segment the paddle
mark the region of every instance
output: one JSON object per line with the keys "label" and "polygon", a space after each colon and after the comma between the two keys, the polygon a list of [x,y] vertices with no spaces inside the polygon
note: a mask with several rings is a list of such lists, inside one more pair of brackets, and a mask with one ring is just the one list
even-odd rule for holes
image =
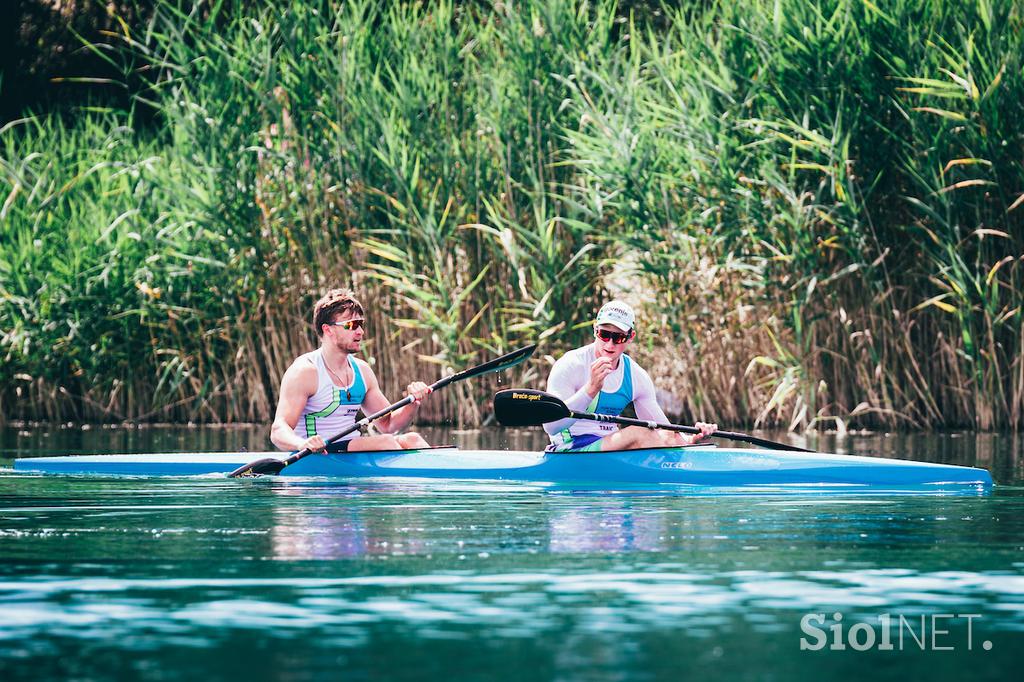
{"label": "paddle", "polygon": [[[506,354],[482,364],[443,378],[431,385],[429,391],[434,392],[452,383],[489,373],[501,371],[512,367],[526,360],[536,349],[536,343]],[[302,449],[283,460],[267,458],[248,463],[230,473],[229,477],[249,477],[261,475],[275,475],[288,466],[313,453],[308,449]],[[325,443],[330,444],[388,414],[407,405],[413,401],[412,395],[405,398],[377,412],[367,416],[328,439]]]}
{"label": "paddle", "polygon": [[[566,418],[581,419],[647,427],[696,434],[701,431],[694,427],[672,424],[667,424],[615,416],[572,411],[556,396],[540,391],[525,389],[510,389],[498,392],[494,399],[495,414],[499,423],[506,426],[536,426]],[[776,442],[741,433],[721,431],[715,431],[710,435],[718,437],[744,442],[771,449],[804,452],[814,452],[803,448]]]}

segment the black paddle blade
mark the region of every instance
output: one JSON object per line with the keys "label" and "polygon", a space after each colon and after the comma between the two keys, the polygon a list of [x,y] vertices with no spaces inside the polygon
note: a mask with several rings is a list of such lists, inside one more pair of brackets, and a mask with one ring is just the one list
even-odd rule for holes
{"label": "black paddle blade", "polygon": [[540,391],[525,389],[509,389],[498,392],[495,396],[494,401],[495,415],[499,423],[505,426],[534,426],[559,420],[570,416],[571,412],[562,400],[553,395]]}
{"label": "black paddle blade", "polygon": [[466,379],[488,373],[502,371],[519,364],[529,358],[537,348],[537,343],[515,350],[482,364],[455,374],[442,380],[449,384],[453,381]]}
{"label": "black paddle blade", "polygon": [[264,458],[244,465],[227,475],[232,478],[243,477],[255,477],[265,475],[276,475],[280,473],[286,465],[286,461],[270,458]]}

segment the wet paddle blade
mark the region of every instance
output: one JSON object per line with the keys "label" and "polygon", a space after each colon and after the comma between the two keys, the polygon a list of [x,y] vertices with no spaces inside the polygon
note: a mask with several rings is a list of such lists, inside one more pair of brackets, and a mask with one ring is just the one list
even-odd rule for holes
{"label": "wet paddle blade", "polygon": [[283,470],[286,465],[286,461],[270,458],[267,458],[246,464],[227,475],[232,478],[237,478],[256,477],[266,475],[277,475]]}
{"label": "wet paddle blade", "polygon": [[540,391],[525,389],[511,389],[498,392],[495,396],[494,403],[495,415],[499,423],[505,426],[534,426],[559,420],[570,416],[571,412],[561,400],[554,396]]}

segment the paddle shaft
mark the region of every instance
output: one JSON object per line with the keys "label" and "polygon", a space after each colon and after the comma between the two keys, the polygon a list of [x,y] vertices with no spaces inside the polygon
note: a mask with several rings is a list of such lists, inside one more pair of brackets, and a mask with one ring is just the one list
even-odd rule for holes
{"label": "paddle shaft", "polygon": [[[579,412],[569,410],[567,417],[570,418],[612,423],[681,432],[692,434],[698,434],[702,431],[696,427],[642,420],[610,415]],[[804,448],[776,442],[737,432],[715,431],[710,436],[745,442],[772,449],[805,452],[813,452]]]}

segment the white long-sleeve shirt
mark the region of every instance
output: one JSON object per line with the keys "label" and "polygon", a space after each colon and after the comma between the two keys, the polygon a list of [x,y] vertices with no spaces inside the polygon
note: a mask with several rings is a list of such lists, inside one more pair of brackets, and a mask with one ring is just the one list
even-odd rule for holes
{"label": "white long-sleeve shirt", "polygon": [[[550,373],[546,391],[560,397],[571,410],[579,412],[592,411],[598,401],[587,394],[586,386],[590,378],[590,367],[596,359],[594,343],[568,352],[556,361]],[[622,386],[625,366],[630,366],[632,385],[632,400],[638,419],[667,422],[666,415],[657,403],[654,385],[647,372],[631,359],[627,362],[624,354],[620,358],[619,365],[605,378],[602,388],[603,393],[616,393]],[[564,443],[564,433],[567,429],[572,437],[585,434],[595,434],[603,437],[619,428],[611,423],[568,418],[543,425],[555,445]]]}

